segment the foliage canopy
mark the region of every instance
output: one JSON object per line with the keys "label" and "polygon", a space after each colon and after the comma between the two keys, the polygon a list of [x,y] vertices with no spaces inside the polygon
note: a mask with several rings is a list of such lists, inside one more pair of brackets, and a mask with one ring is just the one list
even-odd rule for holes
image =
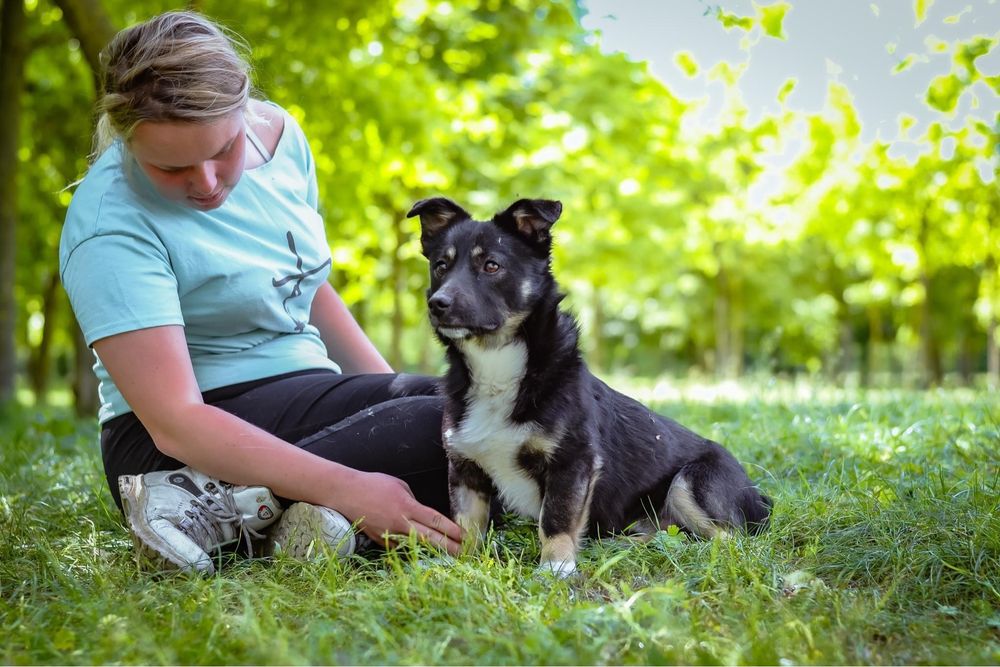
{"label": "foliage canopy", "polygon": [[[963,95],[1000,94],[1000,77],[982,74],[976,61],[997,47],[997,34],[943,46],[953,54],[951,71],[931,80],[925,99],[943,118],[913,140],[923,148],[915,162],[894,156],[885,142],[864,142],[849,89],[833,83],[823,113],[802,113],[783,106],[795,80],[778,92],[783,111],[752,122],[736,88],[743,69],[723,63],[707,74],[728,89],[721,124],[700,130],[691,122],[700,105],[680,99],[641,64],[603,51],[578,23],[582,9],[566,0],[422,0],[321,3],[229,2],[205,0],[196,7],[243,35],[253,47],[258,88],[297,117],[312,141],[334,261],[334,282],[365,328],[396,367],[435,371],[442,358],[426,324],[422,296],[427,278],[414,223],[403,218],[412,201],[439,193],[454,198],[482,217],[522,195],[562,199],[566,215],[557,227],[556,273],[584,327],[589,356],[596,365],[648,374],[695,369],[727,376],[754,369],[770,372],[821,372],[875,382],[887,374],[928,384],[942,382],[948,372],[968,380],[979,371],[1000,372],[995,333],[1000,301],[996,126],[971,119],[957,128],[949,119]],[[72,182],[85,172],[90,143],[93,73],[63,10],[85,3],[30,0],[25,4],[29,44],[17,162],[16,335],[20,372],[38,392],[68,377],[81,350],[56,275],[56,248]],[[789,2],[772,2],[744,18],[718,10],[704,19],[753,39],[782,39]],[[112,26],[125,26],[175,5],[165,2],[102,2]],[[796,160],[779,174],[781,187],[762,199],[750,195],[776,173],[770,161],[796,144],[803,146]],[[691,54],[677,53],[675,64],[692,77],[701,70]]]}

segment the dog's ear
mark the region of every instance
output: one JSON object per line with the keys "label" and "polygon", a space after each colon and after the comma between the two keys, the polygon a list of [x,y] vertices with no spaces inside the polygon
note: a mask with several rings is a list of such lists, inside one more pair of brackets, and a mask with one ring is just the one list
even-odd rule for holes
{"label": "dog's ear", "polygon": [[454,223],[471,217],[465,210],[447,198],[441,197],[422,199],[415,203],[405,217],[409,218],[419,215],[421,224],[421,240],[423,244]]}
{"label": "dog's ear", "polygon": [[550,228],[560,217],[562,210],[562,204],[558,201],[539,199],[521,199],[516,202],[494,217],[494,222],[522,236],[532,243],[548,245],[551,239]]}

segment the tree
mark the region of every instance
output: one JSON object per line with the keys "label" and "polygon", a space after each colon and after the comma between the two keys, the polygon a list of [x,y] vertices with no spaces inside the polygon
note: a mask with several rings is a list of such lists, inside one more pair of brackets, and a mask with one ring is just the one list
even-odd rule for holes
{"label": "tree", "polygon": [[[91,100],[96,100],[98,79],[100,70],[99,53],[115,34],[114,24],[100,0],[55,0],[62,12],[64,19],[74,37],[78,42],[90,69],[94,85]],[[77,413],[81,415],[90,415],[96,412],[98,405],[97,385],[91,369],[93,357],[78,327],[72,322],[74,356],[73,385],[74,403]]]}
{"label": "tree", "polygon": [[0,17],[0,92],[0,117],[3,121],[0,125],[0,404],[13,398],[17,368],[17,352],[15,347],[16,309],[15,291],[16,233],[18,218],[18,184],[19,162],[18,149],[20,133],[21,105],[27,47],[25,36],[25,13],[23,0],[4,0]]}

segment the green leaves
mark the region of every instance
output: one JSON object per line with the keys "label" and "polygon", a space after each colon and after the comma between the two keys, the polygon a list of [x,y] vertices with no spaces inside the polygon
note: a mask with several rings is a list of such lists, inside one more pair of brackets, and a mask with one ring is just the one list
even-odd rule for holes
{"label": "green leaves", "polygon": [[964,89],[962,81],[954,74],[937,76],[931,83],[926,95],[926,101],[933,108],[944,113],[951,113],[957,105],[959,97]]}
{"label": "green leaves", "polygon": [[754,19],[751,17],[743,17],[723,11],[720,6],[717,11],[716,17],[726,29],[737,28],[746,31],[750,31],[754,26]]}
{"label": "green leaves", "polygon": [[698,64],[691,53],[686,51],[680,51],[674,55],[674,61],[678,68],[689,78],[696,76],[699,72],[699,68]]}
{"label": "green leaves", "polygon": [[764,35],[783,40],[787,38],[783,28],[783,22],[788,11],[792,9],[790,2],[780,1],[767,5],[753,4],[756,13],[753,17],[741,16],[723,10],[721,6],[716,8],[715,16],[725,29],[738,29],[749,32],[759,25]]}
{"label": "green leaves", "polygon": [[[257,79],[266,95],[290,109],[307,131],[316,159],[322,206],[334,257],[334,282],[374,340],[400,367],[436,371],[442,355],[426,323],[422,300],[427,271],[412,224],[402,216],[415,199],[438,194],[453,196],[484,217],[521,195],[561,198],[567,216],[557,230],[555,268],[584,327],[589,354],[602,365],[717,370],[722,354],[767,369],[849,368],[889,367],[889,357],[912,361],[920,344],[920,311],[928,291],[914,279],[925,268],[928,280],[951,269],[972,272],[969,295],[934,303],[948,364],[980,368],[986,356],[986,331],[997,316],[998,193],[979,176],[992,173],[998,151],[996,128],[980,123],[923,126],[912,118],[900,118],[899,135],[919,146],[923,158],[913,164],[892,156],[885,141],[863,140],[861,121],[848,85],[832,86],[825,110],[810,115],[793,109],[798,81],[790,78],[774,91],[773,117],[752,118],[739,90],[747,63],[700,64],[690,52],[675,52],[672,63],[685,77],[726,90],[716,126],[701,124],[702,102],[683,100],[654,77],[644,64],[602,51],[580,27],[569,4],[560,1],[424,0],[346,0],[306,12],[265,0],[236,3],[208,0],[199,7],[246,37],[254,49]],[[69,195],[62,189],[84,171],[93,96],[90,73],[51,7],[43,3],[29,7],[31,42],[44,46],[31,57],[22,136],[21,218],[33,222],[19,227],[17,282],[22,360],[46,354],[58,360],[53,374],[65,379],[73,346],[66,303],[45,308],[56,246]],[[954,116],[986,95],[1000,95],[1000,75],[985,76],[977,64],[998,47],[996,34],[953,43],[930,39],[922,52],[898,52],[894,72],[921,77],[924,63],[949,58],[952,68],[930,81],[924,98],[934,113]],[[709,3],[706,19],[718,30],[738,31],[746,49],[765,39],[785,39],[792,2],[761,2],[746,17]],[[151,13],[123,0],[103,0],[118,25]],[[59,323],[45,353],[41,334],[46,317]],[[931,224],[921,251],[919,221],[926,210]],[[930,1],[913,5],[920,21],[930,15]],[[901,270],[900,258],[918,258]]]}
{"label": "green leaves", "polygon": [[763,30],[768,36],[783,40],[786,39],[783,27],[783,22],[787,13],[793,6],[787,2],[777,2],[769,5],[760,5],[754,4],[760,24]]}
{"label": "green leaves", "polygon": [[923,23],[926,19],[927,12],[934,3],[934,0],[914,0],[914,12],[916,20],[916,25],[918,26]]}
{"label": "green leaves", "polygon": [[981,80],[1000,95],[995,76],[989,77],[982,74],[976,65],[976,60],[988,54],[996,46],[1000,39],[978,36],[945,48],[952,48],[954,52],[951,73],[937,77],[931,82],[926,95],[927,104],[939,112],[950,113],[954,111],[962,95],[970,94],[973,106],[978,105],[978,98],[969,90],[972,85]]}

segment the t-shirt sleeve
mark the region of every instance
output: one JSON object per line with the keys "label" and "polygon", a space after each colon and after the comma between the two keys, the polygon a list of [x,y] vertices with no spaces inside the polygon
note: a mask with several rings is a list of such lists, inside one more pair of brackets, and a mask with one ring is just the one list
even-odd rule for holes
{"label": "t-shirt sleeve", "polygon": [[305,201],[312,209],[319,211],[319,193],[316,163],[307,137],[298,121],[287,110],[282,110],[284,114],[286,132],[290,132],[294,139],[295,151],[302,166],[302,174],[306,184]]}
{"label": "t-shirt sleeve", "polygon": [[93,236],[76,245],[69,253],[62,269],[62,280],[87,344],[115,334],[157,326],[184,324],[179,301],[176,279],[163,249],[147,239],[122,233],[112,233]]}

